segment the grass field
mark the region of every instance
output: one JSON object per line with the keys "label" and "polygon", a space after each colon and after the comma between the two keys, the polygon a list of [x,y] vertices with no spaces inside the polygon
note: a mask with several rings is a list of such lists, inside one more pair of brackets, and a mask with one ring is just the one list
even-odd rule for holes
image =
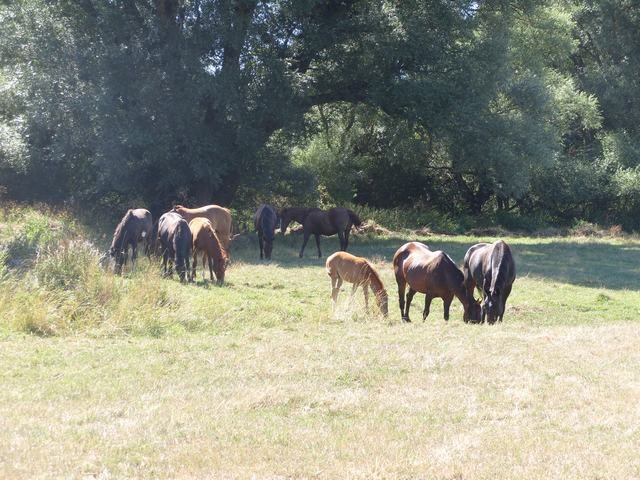
{"label": "grass field", "polygon": [[[224,288],[203,283],[200,270],[196,286],[160,278],[155,267],[142,260],[136,273],[117,278],[94,267],[78,271],[82,281],[59,289],[50,279],[69,278],[65,249],[35,263],[34,274],[5,275],[0,284],[0,379],[0,478],[435,478],[439,479],[548,478],[605,479],[640,478],[640,348],[640,291],[640,241],[628,238],[506,238],[516,257],[518,275],[502,325],[464,325],[461,305],[454,300],[450,322],[442,320],[442,301],[435,300],[426,323],[419,322],[423,296],[416,296],[412,309],[414,324],[401,324],[390,260],[396,248],[406,241],[419,239],[460,261],[469,245],[494,238],[435,236],[420,239],[408,234],[389,237],[357,236],[349,250],[374,260],[389,293],[389,318],[364,314],[362,293],[348,306],[348,285],[339,298],[340,312],[331,316],[329,279],[311,244],[303,261],[297,258],[300,237],[277,238],[272,263],[260,263],[251,237],[236,241]],[[324,258],[338,246],[337,238],[322,239]]]}

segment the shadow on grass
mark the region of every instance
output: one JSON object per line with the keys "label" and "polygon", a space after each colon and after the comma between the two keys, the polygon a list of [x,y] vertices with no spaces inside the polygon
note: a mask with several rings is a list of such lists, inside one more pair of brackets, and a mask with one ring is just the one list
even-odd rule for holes
{"label": "shadow on grass", "polygon": [[[515,258],[518,277],[532,276],[575,285],[590,287],[601,287],[611,289],[640,289],[640,247],[637,243],[615,244],[595,240],[590,242],[554,241],[542,241],[536,244],[530,239],[515,239],[508,240]],[[284,237],[277,235],[274,246],[272,263],[282,268],[297,268],[317,265],[323,267],[327,257],[339,249],[338,237],[321,237],[322,258],[318,258],[315,243],[309,242],[303,260],[297,257],[303,238],[299,235],[288,235]],[[409,237],[379,237],[367,235],[352,236],[349,247],[349,252],[366,258],[390,262],[396,250],[405,243],[417,239]],[[419,239],[435,250],[445,250],[460,266],[468,248],[482,239],[448,239],[444,237],[434,237],[432,241],[428,238]],[[256,238],[254,242],[246,242],[232,250],[232,257],[245,263],[256,264],[270,264],[260,260]]]}

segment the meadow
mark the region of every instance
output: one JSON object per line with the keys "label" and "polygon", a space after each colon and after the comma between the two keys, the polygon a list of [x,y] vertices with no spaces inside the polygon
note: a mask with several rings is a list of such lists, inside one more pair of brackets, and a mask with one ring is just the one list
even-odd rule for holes
{"label": "meadow", "polygon": [[222,288],[203,281],[201,269],[195,286],[160,277],[157,265],[141,259],[135,272],[116,277],[98,266],[99,250],[109,241],[60,214],[23,211],[2,214],[0,233],[5,265],[0,271],[0,478],[423,478],[427,479],[542,478],[640,478],[640,350],[637,342],[640,337],[640,240],[634,237],[508,237],[519,272],[502,325],[464,325],[461,305],[454,299],[449,323],[442,319],[442,301],[434,300],[427,322],[420,322],[423,296],[414,298],[411,324],[401,323],[391,264],[392,253],[407,240],[420,240],[461,262],[467,247],[479,241],[492,241],[496,237],[427,235],[410,232],[353,235],[350,252],[369,258],[378,269],[389,294],[389,318],[365,312],[361,291],[349,305],[349,285],[343,286],[337,314],[331,314],[329,281],[323,260],[338,247],[338,238],[322,238],[324,258],[319,260],[311,243],[303,260],[297,258],[300,236],[277,237],[272,263],[259,262],[255,237],[245,234],[232,244],[232,262]]}

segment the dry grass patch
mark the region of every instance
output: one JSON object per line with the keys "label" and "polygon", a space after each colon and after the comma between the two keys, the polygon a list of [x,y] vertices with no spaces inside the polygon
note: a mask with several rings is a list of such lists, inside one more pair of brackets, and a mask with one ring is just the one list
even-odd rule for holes
{"label": "dry grass patch", "polygon": [[191,477],[239,478],[256,477],[385,478],[393,477],[452,478],[630,478],[638,475],[640,466],[634,447],[640,440],[637,399],[640,394],[640,354],[635,346],[640,329],[636,324],[563,327],[527,327],[504,324],[490,329],[440,321],[406,326],[374,322],[307,324],[286,330],[262,329],[211,336],[196,335],[158,339],[80,339],[4,341],[1,366],[8,380],[0,398],[0,476],[24,478],[91,475],[106,472],[115,477],[158,478]]}

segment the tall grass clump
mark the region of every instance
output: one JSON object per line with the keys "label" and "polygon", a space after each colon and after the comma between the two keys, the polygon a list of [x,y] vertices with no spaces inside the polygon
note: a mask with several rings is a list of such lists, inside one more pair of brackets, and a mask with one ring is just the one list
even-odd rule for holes
{"label": "tall grass clump", "polygon": [[65,290],[76,288],[80,284],[85,285],[91,270],[96,268],[100,259],[98,251],[91,243],[83,240],[67,240],[55,246],[50,245],[44,250],[39,252],[34,268],[34,272],[40,284],[51,289],[59,288]]}

